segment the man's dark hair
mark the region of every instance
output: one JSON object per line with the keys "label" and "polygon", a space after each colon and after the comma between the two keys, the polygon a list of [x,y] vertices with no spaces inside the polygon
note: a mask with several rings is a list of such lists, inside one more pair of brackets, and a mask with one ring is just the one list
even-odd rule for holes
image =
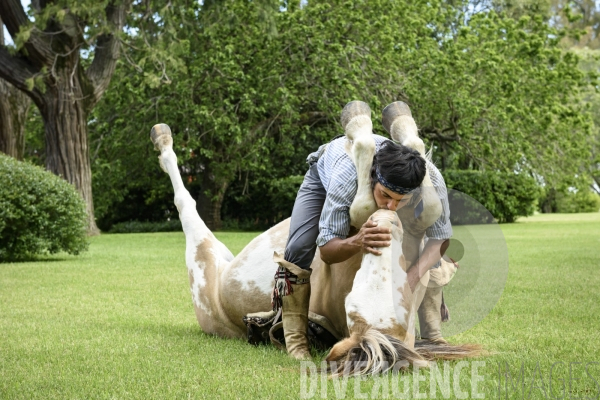
{"label": "man's dark hair", "polygon": [[417,188],[422,182],[426,172],[426,162],[419,152],[415,150],[388,140],[383,142],[379,150],[375,155],[373,159],[373,165],[371,169],[371,187],[373,190],[378,180],[376,172],[378,166],[380,173],[385,180],[395,186],[406,188]]}

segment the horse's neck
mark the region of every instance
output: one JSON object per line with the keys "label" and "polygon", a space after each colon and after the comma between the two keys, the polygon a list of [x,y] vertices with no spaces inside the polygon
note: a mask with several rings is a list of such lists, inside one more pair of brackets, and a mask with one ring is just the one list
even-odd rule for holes
{"label": "horse's neck", "polygon": [[333,325],[343,330],[339,332],[343,337],[348,335],[346,320],[345,301],[346,296],[350,293],[356,273],[361,267],[362,254],[357,254],[342,263],[330,265],[326,264],[320,258],[318,250],[316,256],[311,267],[313,270],[311,277],[311,292],[310,310],[329,319]]}
{"label": "horse's neck", "polygon": [[370,326],[381,329],[389,328],[395,324],[401,324],[406,331],[408,327],[406,297],[412,294],[406,292],[407,284],[405,266],[399,265],[402,259],[402,243],[398,236],[394,235],[391,246],[380,249],[382,255],[365,254],[362,260],[362,264],[355,276],[351,292],[346,301],[346,310],[349,314],[353,311],[361,315]]}

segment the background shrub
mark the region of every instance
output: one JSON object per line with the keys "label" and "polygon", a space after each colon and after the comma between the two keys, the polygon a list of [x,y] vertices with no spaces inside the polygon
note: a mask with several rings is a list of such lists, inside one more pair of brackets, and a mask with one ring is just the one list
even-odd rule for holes
{"label": "background shrub", "polygon": [[574,191],[572,191],[567,188],[563,190],[558,190],[551,188],[543,190],[539,199],[540,211],[546,213],[575,213],[598,212],[600,209],[600,196],[588,188],[584,188]]}
{"label": "background shrub", "polygon": [[[518,216],[527,216],[533,214],[540,191],[534,179],[522,174],[506,173],[491,171],[452,170],[443,172],[447,187],[464,193],[481,203],[499,222],[514,222]],[[488,213],[451,213],[451,220],[452,224],[482,223],[487,222]],[[470,201],[462,195],[458,201],[466,202]],[[449,197],[451,202],[457,194],[450,193]],[[476,210],[476,207],[466,205],[468,210]]]}
{"label": "background shrub", "polygon": [[575,193],[571,192],[567,192],[566,194],[559,193],[557,196],[557,212],[562,213],[575,213],[598,212],[600,208],[600,196],[597,194],[589,190],[580,190]]}
{"label": "background shrub", "polygon": [[76,254],[87,249],[85,204],[73,186],[64,180],[41,168],[30,164],[18,161],[13,158],[0,154],[0,261],[26,258],[36,254],[53,253],[64,251],[71,254]]}
{"label": "background shrub", "polygon": [[283,220],[291,216],[297,193],[304,179],[304,175],[292,175],[284,178],[260,178],[248,183],[246,186],[244,182],[237,182],[229,189],[231,194],[225,199],[222,212],[224,230],[261,231],[271,227]]}
{"label": "background shrub", "polygon": [[174,220],[159,222],[146,222],[134,221],[122,222],[114,224],[110,230],[110,233],[132,233],[155,232],[167,232],[182,231],[182,225],[180,219],[172,219]]}

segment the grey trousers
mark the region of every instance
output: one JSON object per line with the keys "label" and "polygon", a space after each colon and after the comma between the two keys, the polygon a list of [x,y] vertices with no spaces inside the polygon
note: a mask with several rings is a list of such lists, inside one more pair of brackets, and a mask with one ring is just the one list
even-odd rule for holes
{"label": "grey trousers", "polygon": [[316,250],[316,240],[319,234],[319,221],[327,193],[323,186],[319,176],[316,162],[314,161],[305,175],[304,180],[298,192],[293,209],[291,219],[289,235],[284,255],[285,260],[294,264],[303,269],[309,269],[312,263]]}

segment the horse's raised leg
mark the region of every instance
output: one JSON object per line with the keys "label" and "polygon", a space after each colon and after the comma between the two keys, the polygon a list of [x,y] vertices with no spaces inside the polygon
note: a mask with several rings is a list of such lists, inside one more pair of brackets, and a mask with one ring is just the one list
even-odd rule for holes
{"label": "horse's raised leg", "polygon": [[351,156],[356,168],[358,185],[356,195],[352,203],[349,211],[351,223],[354,227],[359,228],[365,223],[372,213],[377,210],[377,205],[374,200],[370,180],[371,168],[376,149],[375,141],[372,132],[371,110],[367,103],[360,101],[352,101],[345,106],[341,114],[341,123],[349,142]]}
{"label": "horse's raised leg", "polygon": [[160,151],[159,159],[161,168],[169,175],[174,191],[174,199],[186,238],[186,264],[188,271],[193,302],[199,324],[205,332],[226,335],[230,335],[229,329],[223,321],[219,295],[220,272],[224,269],[233,258],[232,253],[219,241],[215,237],[199,216],[196,209],[196,203],[184,186],[177,164],[177,158],[172,148],[173,142],[170,128],[164,124],[156,124],[151,131],[151,138],[156,150]]}

